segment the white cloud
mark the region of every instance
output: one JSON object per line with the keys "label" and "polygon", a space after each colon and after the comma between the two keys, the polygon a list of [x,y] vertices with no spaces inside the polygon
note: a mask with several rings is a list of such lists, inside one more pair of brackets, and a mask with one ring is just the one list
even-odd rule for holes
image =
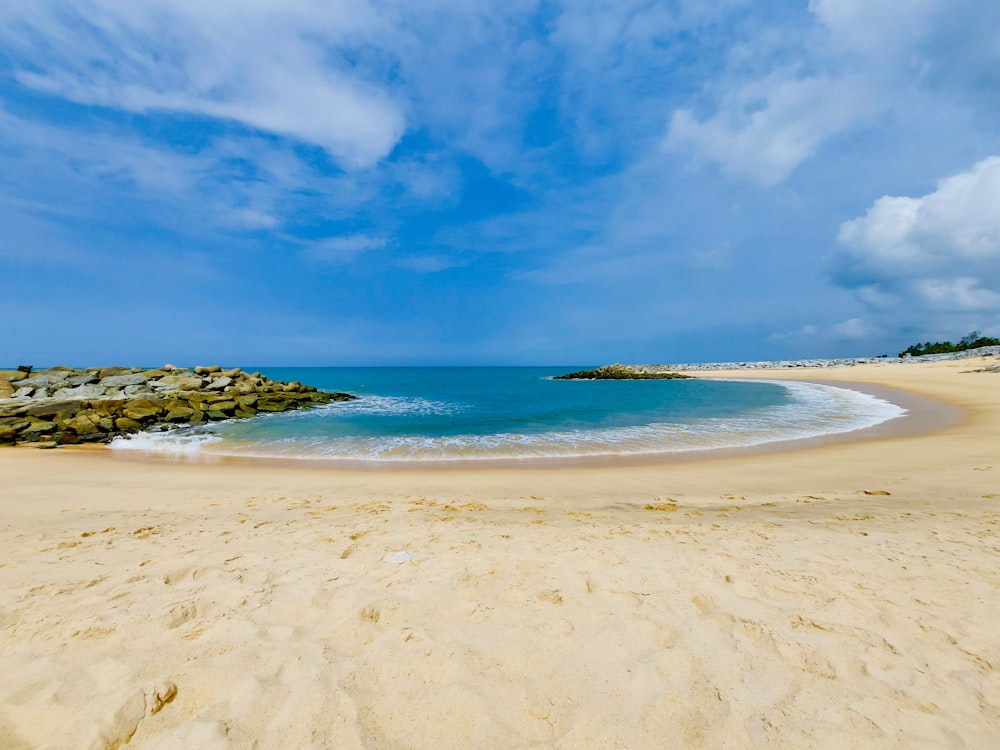
{"label": "white cloud", "polygon": [[461,260],[437,254],[432,255],[414,256],[400,258],[396,263],[397,267],[408,270],[420,273],[435,273],[458,267],[464,264]]}
{"label": "white cloud", "polygon": [[366,252],[384,248],[388,243],[385,237],[366,234],[354,234],[331,237],[309,243],[303,255],[310,260],[331,263],[347,262]]}
{"label": "white cloud", "polygon": [[852,318],[835,324],[830,327],[830,333],[835,339],[851,341],[865,339],[870,333],[869,328],[866,322],[860,318]]}
{"label": "white cloud", "polygon": [[995,42],[999,10],[980,11],[972,0],[812,0],[800,28],[785,18],[756,31],[750,42],[732,47],[726,69],[707,83],[691,105],[676,108],[668,119],[666,147],[716,163],[730,178],[763,186],[779,184],[834,136],[862,128],[882,118],[904,118],[936,111],[947,98],[970,110],[993,106],[981,102],[996,99],[987,93],[995,89],[1000,51]]}
{"label": "white cloud", "polygon": [[781,75],[772,76],[750,82],[724,95],[716,114],[700,122],[689,108],[676,110],[671,117],[665,144],[668,149],[682,151],[692,147],[706,158],[717,163],[732,177],[770,187],[785,180],[795,167],[812,155],[824,140],[863,118],[869,109],[863,82],[855,80],[812,77],[798,79]]}
{"label": "white cloud", "polygon": [[843,48],[870,55],[885,57],[887,52],[896,52],[910,46],[923,35],[935,14],[943,8],[942,3],[936,0],[810,0],[809,9]]}
{"label": "white cloud", "polygon": [[883,196],[874,202],[865,215],[843,223],[838,236],[843,248],[838,257],[837,279],[844,285],[855,290],[861,300],[874,309],[917,316],[980,313],[987,321],[1000,313],[1000,249],[1000,156],[992,156],[977,163],[972,169],[940,181],[935,191],[920,197]]}
{"label": "white cloud", "polygon": [[[73,3],[13,3],[0,8],[0,41],[18,54],[16,76],[23,85],[81,103],[139,112],[164,111],[234,121],[253,129],[289,136],[324,148],[345,167],[367,168],[389,153],[405,129],[403,106],[383,84],[373,82],[377,72],[343,62],[344,55],[369,42],[381,23],[364,0],[319,5],[298,1],[279,5],[218,0],[208,3],[185,0],[153,4],[92,0]],[[369,67],[378,68],[381,61],[377,54]]]}

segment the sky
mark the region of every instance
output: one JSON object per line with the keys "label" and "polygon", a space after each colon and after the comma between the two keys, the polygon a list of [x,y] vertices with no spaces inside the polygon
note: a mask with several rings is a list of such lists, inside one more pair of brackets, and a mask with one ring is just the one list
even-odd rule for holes
{"label": "sky", "polygon": [[991,0],[816,0],[793,2],[670,0],[424,0],[162,0],[153,4],[115,0],[35,0],[0,4],[0,240],[0,364],[452,365],[595,364],[893,355],[916,341],[957,339],[973,330],[1000,337],[1000,4]]}

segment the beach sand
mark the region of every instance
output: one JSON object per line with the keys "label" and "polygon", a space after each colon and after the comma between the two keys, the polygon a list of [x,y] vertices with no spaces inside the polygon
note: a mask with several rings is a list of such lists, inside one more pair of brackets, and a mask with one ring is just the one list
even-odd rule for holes
{"label": "beach sand", "polygon": [[914,417],[908,430],[855,434],[851,440],[693,460],[590,465],[431,470],[344,470],[226,462],[208,465],[127,459],[104,449],[0,449],[0,748],[152,748],[941,748],[996,748],[1000,731],[1000,373],[969,372],[986,362],[970,361],[709,375],[868,383],[932,398],[962,409],[961,419],[936,429]]}

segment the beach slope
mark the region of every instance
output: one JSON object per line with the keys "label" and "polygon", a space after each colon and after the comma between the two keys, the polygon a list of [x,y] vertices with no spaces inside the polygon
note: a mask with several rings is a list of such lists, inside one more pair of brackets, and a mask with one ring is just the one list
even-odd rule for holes
{"label": "beach slope", "polygon": [[936,423],[914,413],[907,429],[856,434],[844,439],[678,461],[407,470],[340,470],[231,462],[197,464],[134,460],[104,449],[0,450],[0,748],[295,748],[644,747],[992,748],[1000,730],[1000,373],[974,372],[984,362],[967,361],[702,375],[810,379],[895,389],[951,405],[953,412]]}

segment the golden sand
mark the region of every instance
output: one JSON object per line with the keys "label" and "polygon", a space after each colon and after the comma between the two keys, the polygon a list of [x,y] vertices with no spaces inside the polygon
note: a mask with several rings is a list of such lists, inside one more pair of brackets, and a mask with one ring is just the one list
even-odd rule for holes
{"label": "golden sand", "polygon": [[[770,449],[699,460],[438,470],[358,471],[239,463],[199,464],[127,460],[106,450],[0,450],[0,748],[208,748],[804,748],[995,748],[1000,726],[1000,374],[970,372],[984,361],[763,372],[769,378],[855,382],[899,389],[961,408],[962,418],[944,429],[912,417],[907,430],[882,430],[782,451]],[[713,376],[758,377],[763,373],[709,373]]]}

